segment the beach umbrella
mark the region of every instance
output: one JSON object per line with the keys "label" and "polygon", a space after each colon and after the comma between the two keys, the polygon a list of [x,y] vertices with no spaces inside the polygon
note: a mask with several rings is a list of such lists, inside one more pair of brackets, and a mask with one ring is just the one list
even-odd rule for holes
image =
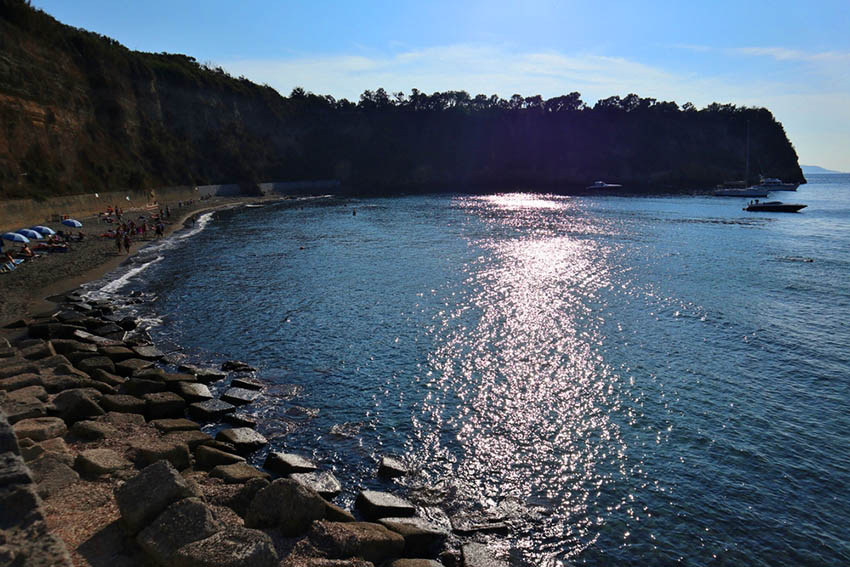
{"label": "beach umbrella", "polygon": [[64,225],[75,228],[80,228],[83,226],[81,222],[74,219],[65,219],[60,222]]}
{"label": "beach umbrella", "polygon": [[30,229],[21,229],[15,232],[20,234],[30,239],[41,239],[44,237],[38,232]]}
{"label": "beach umbrella", "polygon": [[13,232],[8,232],[1,235],[0,238],[11,241],[15,242],[24,243],[28,243],[29,239],[23,235]]}
{"label": "beach umbrella", "polygon": [[46,236],[55,235],[56,233],[54,230],[48,227],[39,225],[40,226],[35,226],[31,227],[31,230],[35,231],[41,234]]}

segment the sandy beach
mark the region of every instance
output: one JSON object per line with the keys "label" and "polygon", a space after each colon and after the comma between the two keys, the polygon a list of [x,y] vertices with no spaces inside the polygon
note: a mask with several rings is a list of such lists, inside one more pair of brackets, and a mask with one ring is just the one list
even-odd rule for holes
{"label": "sandy beach", "polygon": [[[82,230],[86,235],[85,241],[72,243],[68,253],[42,253],[39,257],[21,264],[12,272],[0,274],[0,327],[32,315],[49,310],[54,304],[46,299],[72,290],[87,282],[95,280],[115,269],[141,248],[156,240],[151,229],[146,239],[133,240],[129,254],[117,251],[114,239],[99,236],[113,226],[104,222],[99,216],[78,219],[84,224]],[[254,202],[257,198],[212,198],[180,207],[175,203],[168,203],[172,214],[165,222],[165,237],[184,226],[189,219],[206,211]],[[4,250],[16,251],[20,248],[19,244],[3,241]],[[144,211],[127,210],[126,214],[136,217]],[[65,228],[55,222],[54,230]],[[38,241],[29,243],[34,246]]]}

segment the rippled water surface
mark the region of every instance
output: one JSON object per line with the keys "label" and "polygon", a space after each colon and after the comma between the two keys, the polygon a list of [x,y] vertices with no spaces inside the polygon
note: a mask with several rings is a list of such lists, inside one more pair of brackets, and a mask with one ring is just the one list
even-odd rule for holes
{"label": "rippled water surface", "polygon": [[367,200],[308,200],[217,213],[195,236],[171,242],[168,254],[112,287],[152,294],[151,332],[160,344],[178,346],[197,361],[238,358],[257,365],[269,389],[253,408],[274,448],[307,452],[344,482],[343,503],[350,503],[359,487],[388,487],[373,477],[380,455],[401,455],[416,471],[403,490],[419,501],[454,513],[473,510],[510,520],[512,534],[492,540],[518,565],[850,565],[847,525],[850,520],[850,366],[850,176],[815,176],[796,193],[776,193],[778,199],[809,204],[801,214],[743,213],[743,200],[702,197],[563,197],[539,194],[424,196]]}

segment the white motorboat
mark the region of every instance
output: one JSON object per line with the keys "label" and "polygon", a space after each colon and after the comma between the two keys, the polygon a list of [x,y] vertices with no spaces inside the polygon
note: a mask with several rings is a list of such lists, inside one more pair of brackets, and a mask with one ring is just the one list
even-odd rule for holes
{"label": "white motorboat", "polygon": [[746,188],[731,188],[719,189],[714,192],[714,196],[729,197],[767,197],[768,193],[768,190],[756,186]]}
{"label": "white motorboat", "polygon": [[586,189],[611,189],[620,188],[623,186],[619,184],[611,184],[601,181],[595,181],[594,183],[586,187]]}
{"label": "white motorboat", "polygon": [[796,191],[800,183],[786,183],[777,178],[762,178],[760,183],[754,187],[762,188],[769,191],[783,190],[784,191]]}

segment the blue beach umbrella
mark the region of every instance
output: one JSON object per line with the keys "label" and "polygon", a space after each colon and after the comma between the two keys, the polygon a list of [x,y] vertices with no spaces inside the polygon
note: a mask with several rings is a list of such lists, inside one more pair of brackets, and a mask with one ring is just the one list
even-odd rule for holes
{"label": "blue beach umbrella", "polygon": [[21,229],[16,231],[16,233],[21,234],[26,237],[30,239],[41,239],[44,237],[36,231],[29,229]]}
{"label": "blue beach umbrella", "polygon": [[80,228],[84,225],[81,222],[74,219],[65,219],[60,222],[64,225],[75,228]]}
{"label": "blue beach umbrella", "polygon": [[32,230],[46,236],[55,235],[56,233],[54,230],[48,227],[39,225],[40,226],[35,226],[31,227],[31,231]]}
{"label": "blue beach umbrella", "polygon": [[29,239],[24,235],[13,232],[9,232],[2,234],[0,238],[14,242],[24,243],[28,243]]}

